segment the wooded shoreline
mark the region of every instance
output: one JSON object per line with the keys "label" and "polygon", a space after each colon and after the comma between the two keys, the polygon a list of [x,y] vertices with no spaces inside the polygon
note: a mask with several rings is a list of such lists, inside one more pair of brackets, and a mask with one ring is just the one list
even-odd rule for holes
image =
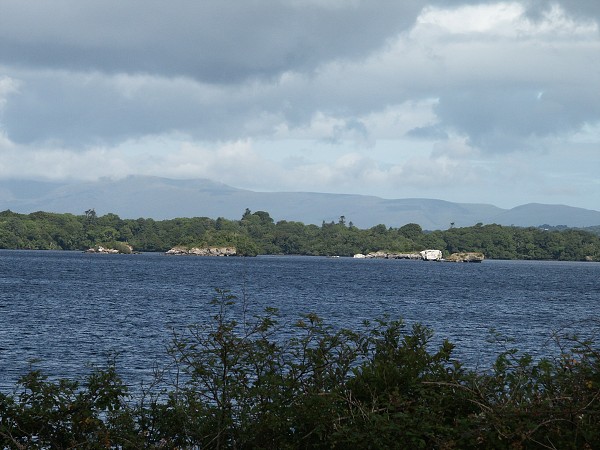
{"label": "wooded shoreline", "polygon": [[366,229],[358,229],[342,215],[338,222],[324,223],[320,226],[284,221],[274,222],[267,212],[246,210],[240,220],[200,217],[156,221],[152,219],[122,219],[113,214],[99,216],[91,209],[80,215],[39,212],[28,214],[20,214],[9,211],[0,212],[0,248],[10,249],[65,250],[87,250],[91,248],[122,249],[122,253],[135,252],[166,252],[174,248],[204,248],[211,247],[234,248],[238,256],[275,255],[348,256],[375,252],[396,253],[418,253],[427,249],[440,249],[445,259],[453,253],[477,252],[489,259],[555,260],[576,261],[600,261],[600,238],[595,229],[584,230],[561,227],[510,227],[493,224],[457,228],[450,224],[447,230],[424,231],[418,224],[406,224],[395,228],[382,224]]}

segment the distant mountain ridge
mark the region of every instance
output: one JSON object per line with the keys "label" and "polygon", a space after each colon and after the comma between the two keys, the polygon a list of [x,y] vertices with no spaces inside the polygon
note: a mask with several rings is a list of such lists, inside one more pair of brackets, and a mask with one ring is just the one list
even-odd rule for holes
{"label": "distant mountain ridge", "polygon": [[246,208],[267,211],[276,220],[300,221],[307,224],[337,221],[342,216],[360,228],[366,228],[379,224],[396,227],[409,223],[417,223],[426,230],[445,229],[452,223],[456,226],[470,226],[480,222],[519,226],[564,225],[571,227],[584,227],[600,225],[600,212],[562,205],[526,204],[510,209],[504,209],[488,204],[456,203],[442,200],[414,198],[402,199],[384,199],[376,196],[298,192],[258,192],[236,188],[206,179],[178,180],[157,177],[132,176],[117,180],[103,179],[92,182],[44,182],[17,180],[0,180],[0,210],[8,209],[21,213],[40,211],[80,214],[93,207],[98,214],[114,213],[123,218],[152,218],[158,220],[182,217],[240,218]]}

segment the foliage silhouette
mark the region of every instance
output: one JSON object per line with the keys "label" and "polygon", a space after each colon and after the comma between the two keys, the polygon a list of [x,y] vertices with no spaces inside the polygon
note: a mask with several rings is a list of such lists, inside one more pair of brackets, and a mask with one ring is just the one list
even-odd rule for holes
{"label": "foliage silhouette", "polygon": [[281,322],[276,309],[269,308],[257,316],[249,316],[244,300],[240,301],[220,289],[212,302],[212,317],[175,334],[169,352],[172,364],[157,376],[156,383],[139,393],[129,393],[112,361],[103,369],[94,369],[81,383],[73,380],[54,380],[34,369],[20,379],[12,394],[0,394],[0,448],[118,448],[127,449],[150,448],[447,448],[600,448],[600,352],[596,343],[570,336],[560,338],[561,351],[556,357],[538,360],[507,347],[487,371],[467,369],[452,357],[453,345],[446,341],[434,346],[431,330],[417,323],[408,329],[400,320],[384,319],[365,324],[360,331],[333,328],[314,314],[307,314],[292,324]]}

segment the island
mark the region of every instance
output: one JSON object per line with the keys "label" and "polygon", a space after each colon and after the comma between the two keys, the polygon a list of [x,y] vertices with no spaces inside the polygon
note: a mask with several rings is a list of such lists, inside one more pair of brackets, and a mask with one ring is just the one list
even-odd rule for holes
{"label": "island", "polygon": [[187,248],[183,246],[176,246],[165,252],[166,255],[187,256],[213,256],[219,257],[236,256],[238,255],[237,251],[235,247],[218,247],[214,246],[206,247],[197,247]]}

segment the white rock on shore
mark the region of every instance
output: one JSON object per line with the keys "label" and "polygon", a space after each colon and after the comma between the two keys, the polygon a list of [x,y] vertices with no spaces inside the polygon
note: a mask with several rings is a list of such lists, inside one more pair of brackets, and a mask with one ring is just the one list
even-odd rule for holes
{"label": "white rock on shore", "polygon": [[112,248],[107,248],[100,245],[90,248],[86,251],[86,253],[109,254],[133,253],[133,248],[131,245],[125,244],[129,251],[122,251],[118,249]]}
{"label": "white rock on shore", "polygon": [[200,256],[234,256],[238,253],[235,247],[206,247],[198,248],[200,247],[187,248],[178,246],[171,249],[166,252],[167,255]]}
{"label": "white rock on shore", "polygon": [[436,261],[440,261],[442,258],[442,252],[439,250],[425,250],[418,253],[395,253],[391,252],[389,253],[382,251],[371,252],[365,255],[363,254],[358,254],[354,255],[354,258],[379,259],[402,259],[415,260]]}
{"label": "white rock on shore", "polygon": [[423,260],[428,261],[440,261],[442,258],[442,253],[440,250],[436,250],[428,249],[429,250],[424,250],[420,252],[420,254]]}

